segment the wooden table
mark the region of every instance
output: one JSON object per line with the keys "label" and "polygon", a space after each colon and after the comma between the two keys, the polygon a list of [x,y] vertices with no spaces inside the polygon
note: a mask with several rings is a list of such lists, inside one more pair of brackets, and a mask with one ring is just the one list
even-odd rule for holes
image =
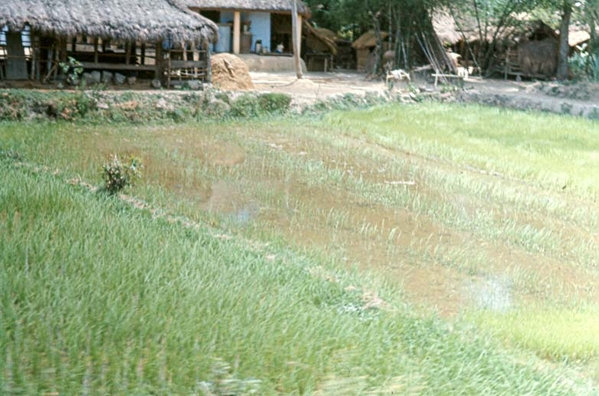
{"label": "wooden table", "polygon": [[324,60],[324,72],[327,72],[329,68],[332,68],[333,64],[333,55],[330,53],[308,53],[310,54],[306,54],[306,55],[308,70],[311,70],[315,59],[317,60],[320,59]]}

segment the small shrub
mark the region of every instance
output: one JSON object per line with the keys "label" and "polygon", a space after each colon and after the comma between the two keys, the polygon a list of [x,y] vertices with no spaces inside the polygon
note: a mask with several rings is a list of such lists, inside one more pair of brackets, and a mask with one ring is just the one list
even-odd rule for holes
{"label": "small shrub", "polygon": [[230,110],[230,105],[225,102],[219,99],[215,99],[206,106],[204,113],[208,116],[216,117],[221,118],[225,116]]}
{"label": "small shrub", "polygon": [[229,95],[225,92],[217,92],[215,93],[214,94],[214,98],[222,101],[228,104],[230,104],[230,99]]}
{"label": "small shrub", "polygon": [[140,170],[143,166],[141,162],[137,157],[131,156],[129,159],[128,163],[123,163],[116,154],[111,157],[109,162],[105,163],[102,167],[102,174],[105,185],[104,188],[109,194],[116,194],[126,187],[131,186],[135,183],[135,181],[141,178],[141,172]]}
{"label": "small shrub", "polygon": [[192,115],[193,112],[189,108],[185,107],[180,107],[176,108],[171,111],[167,112],[167,116],[175,122],[178,123],[184,122],[187,120],[191,119]]}
{"label": "small shrub", "polygon": [[245,118],[256,117],[262,113],[260,103],[257,97],[253,95],[249,94],[244,94],[235,100],[231,105],[231,115],[235,117],[240,117]]}
{"label": "small shrub", "polygon": [[84,71],[83,65],[78,61],[72,57],[68,57],[68,62],[60,62],[59,66],[67,77],[67,82],[73,85],[78,85],[81,76]]}
{"label": "small shrub", "polygon": [[279,93],[267,93],[259,96],[258,99],[260,107],[263,112],[272,113],[277,113],[281,114],[286,113],[289,109],[292,99],[290,95]]}

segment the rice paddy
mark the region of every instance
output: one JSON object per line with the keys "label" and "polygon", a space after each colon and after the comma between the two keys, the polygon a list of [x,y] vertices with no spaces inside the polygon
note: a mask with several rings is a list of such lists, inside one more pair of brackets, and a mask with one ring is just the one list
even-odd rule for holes
{"label": "rice paddy", "polygon": [[[599,124],[570,117],[428,103],[411,106],[386,106],[351,112],[336,112],[311,120],[305,117],[161,125],[38,123],[0,123],[2,187],[0,191],[0,389],[9,394],[75,393],[252,394],[590,394],[597,391],[599,339],[595,317],[599,306],[598,238]],[[144,164],[142,181],[117,200],[93,191],[100,183],[99,169],[111,154],[139,156]]]}

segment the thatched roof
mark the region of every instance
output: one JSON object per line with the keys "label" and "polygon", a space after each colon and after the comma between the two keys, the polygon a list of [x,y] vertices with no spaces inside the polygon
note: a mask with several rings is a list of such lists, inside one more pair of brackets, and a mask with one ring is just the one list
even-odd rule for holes
{"label": "thatched roof", "polygon": [[188,10],[180,0],[2,0],[0,11],[0,27],[5,26],[12,30],[20,30],[28,23],[33,30],[61,36],[74,36],[78,34],[84,34],[95,37],[153,42],[169,38],[177,42],[188,42],[217,41],[218,29],[214,23]]}
{"label": "thatched roof", "polygon": [[[372,29],[358,38],[351,46],[355,49],[364,49],[374,47],[376,46],[376,40],[375,33]],[[381,32],[381,36],[383,40],[388,37],[388,33],[384,32]]]}
{"label": "thatched roof", "polygon": [[[476,21],[470,18],[465,17],[458,21],[446,10],[437,10],[433,15],[432,21],[435,32],[443,44],[454,44],[465,38],[468,42],[480,39],[477,28]],[[488,40],[492,39],[490,32],[489,34]]]}
{"label": "thatched roof", "polygon": [[[189,8],[199,10],[226,10],[249,11],[261,11],[276,12],[291,13],[293,6],[293,0],[185,0],[185,2]],[[297,0],[298,13],[306,17],[310,17],[310,10],[301,0]]]}
{"label": "thatched roof", "polygon": [[447,13],[443,12],[438,12],[433,15],[433,23],[434,29],[437,35],[441,41],[445,44],[450,43],[450,44],[455,43],[461,40],[462,36],[458,29],[455,19]]}
{"label": "thatched roof", "polygon": [[569,33],[569,45],[570,47],[574,47],[590,40],[590,33],[584,30],[570,30]]}
{"label": "thatched roof", "polygon": [[304,31],[307,37],[306,44],[311,50],[319,52],[329,52],[336,56],[338,52],[337,41],[338,37],[333,31],[323,28],[313,27],[308,21],[304,21],[303,28],[304,26]]}

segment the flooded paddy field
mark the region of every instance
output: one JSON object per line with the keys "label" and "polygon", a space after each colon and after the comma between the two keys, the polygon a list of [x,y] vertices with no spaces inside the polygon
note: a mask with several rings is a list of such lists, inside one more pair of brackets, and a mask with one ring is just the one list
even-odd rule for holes
{"label": "flooded paddy field", "polygon": [[[299,118],[148,126],[99,126],[58,124],[39,126],[16,132],[4,127],[0,131],[3,141],[29,159],[42,149],[49,153],[39,160],[40,164],[94,183],[101,163],[111,154],[136,155],[144,162],[143,180],[131,193],[151,206],[220,229],[227,235],[268,244],[284,244],[299,252],[326,257],[338,268],[378,276],[397,289],[406,303],[421,314],[438,316],[447,321],[467,321],[492,334],[510,347],[521,347],[551,361],[576,360],[580,366],[576,374],[589,381],[599,380],[597,316],[599,304],[599,125],[593,122],[543,114],[515,113],[496,109],[429,104],[409,106],[388,106],[367,110],[333,113],[318,119]],[[569,326],[584,335],[565,343]],[[385,304],[374,293],[371,303]]]}

